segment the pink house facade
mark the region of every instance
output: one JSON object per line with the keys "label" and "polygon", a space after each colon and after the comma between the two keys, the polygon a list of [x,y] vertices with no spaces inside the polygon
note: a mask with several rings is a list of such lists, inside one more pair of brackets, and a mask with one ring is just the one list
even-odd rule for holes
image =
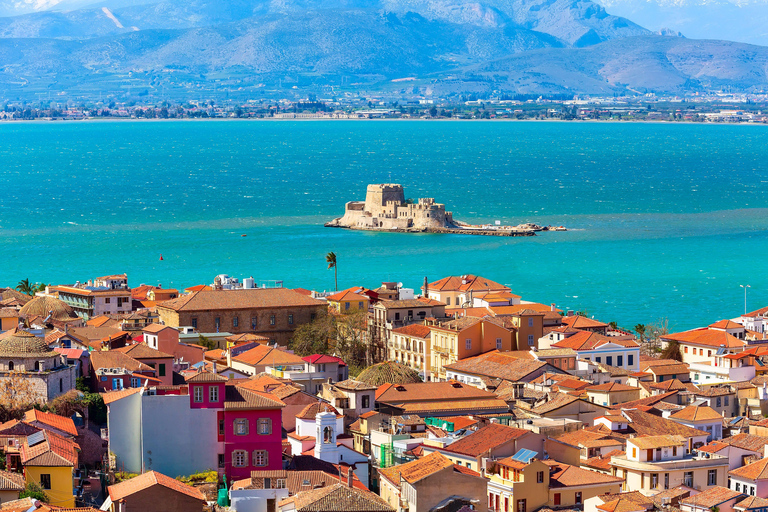
{"label": "pink house facade", "polygon": [[173,477],[216,468],[230,480],[248,478],[253,470],[282,470],[281,422],[283,402],[271,395],[237,387],[221,376],[213,373],[201,373],[192,377],[182,386],[159,386],[109,401],[108,406],[109,449],[114,455],[117,469],[132,472],[158,471]]}

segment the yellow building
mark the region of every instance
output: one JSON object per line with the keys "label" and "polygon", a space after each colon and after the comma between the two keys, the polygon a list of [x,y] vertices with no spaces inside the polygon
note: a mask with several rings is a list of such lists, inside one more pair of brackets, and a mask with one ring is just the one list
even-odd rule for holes
{"label": "yellow building", "polygon": [[49,504],[65,508],[71,508],[75,506],[73,476],[73,472],[78,463],[79,446],[73,441],[65,438],[46,430],[42,430],[29,436],[21,448],[21,462],[24,469],[24,475],[27,483],[34,483],[40,486],[48,497]]}
{"label": "yellow building", "polygon": [[425,376],[429,375],[431,352],[431,327],[420,324],[413,324],[392,330],[390,341],[388,343],[388,359],[406,365]]}
{"label": "yellow building", "polygon": [[491,292],[498,292],[503,293],[512,291],[507,286],[479,276],[469,274],[461,276],[449,276],[421,287],[424,296],[444,303],[450,308],[472,307],[475,295],[484,296]]}
{"label": "yellow building", "polygon": [[541,461],[519,452],[514,456],[498,460],[490,471],[486,473],[489,479],[488,488],[488,508],[493,511],[508,512],[529,512],[545,506],[550,508],[573,507],[582,506],[585,500],[600,495],[620,492],[623,479],[587,470],[552,460]]}
{"label": "yellow building", "polygon": [[18,327],[19,317],[19,313],[16,308],[8,307],[0,308],[0,332],[2,332]]}
{"label": "yellow building", "polygon": [[356,293],[350,290],[344,290],[327,297],[329,307],[337,313],[353,313],[361,311],[368,311],[370,300],[367,296]]}
{"label": "yellow building", "polygon": [[493,350],[506,351],[514,350],[513,345],[513,333],[509,330],[488,319],[483,319],[475,317],[464,317],[431,326],[428,320],[431,333],[429,356],[429,380],[436,381],[446,381],[446,375],[445,366],[455,363],[463,359],[479,355]]}

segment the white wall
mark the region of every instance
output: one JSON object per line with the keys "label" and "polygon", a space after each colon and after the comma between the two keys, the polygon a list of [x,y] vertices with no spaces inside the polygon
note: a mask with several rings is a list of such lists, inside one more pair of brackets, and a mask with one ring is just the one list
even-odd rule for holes
{"label": "white wall", "polygon": [[140,434],[141,412],[141,391],[120,399],[108,405],[108,418],[109,451],[115,454],[116,460],[116,470],[137,473],[141,473],[141,443]]}
{"label": "white wall", "polygon": [[278,502],[285,498],[289,495],[288,489],[243,489],[239,490],[231,490],[229,493],[231,504],[231,510],[237,512],[268,512],[267,507],[267,499],[274,498]]}
{"label": "white wall", "polygon": [[190,409],[190,397],[186,395],[143,396],[142,407],[142,471],[155,470],[172,477],[218,468],[218,453],[224,453],[223,443],[218,443],[218,430],[217,409]]}

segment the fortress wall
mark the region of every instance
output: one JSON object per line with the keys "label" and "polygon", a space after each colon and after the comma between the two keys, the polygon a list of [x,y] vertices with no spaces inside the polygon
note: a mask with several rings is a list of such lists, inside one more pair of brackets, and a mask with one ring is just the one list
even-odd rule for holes
{"label": "fortress wall", "polygon": [[401,205],[405,200],[403,186],[395,184],[372,184],[367,187],[365,206],[365,210],[372,213],[375,216],[382,211],[387,202],[391,201]]}

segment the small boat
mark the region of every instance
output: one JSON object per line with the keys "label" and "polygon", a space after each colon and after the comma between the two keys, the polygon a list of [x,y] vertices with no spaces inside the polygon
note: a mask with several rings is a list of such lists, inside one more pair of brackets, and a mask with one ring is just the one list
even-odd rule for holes
{"label": "small boat", "polygon": [[247,237],[247,234],[241,234],[241,237]]}

